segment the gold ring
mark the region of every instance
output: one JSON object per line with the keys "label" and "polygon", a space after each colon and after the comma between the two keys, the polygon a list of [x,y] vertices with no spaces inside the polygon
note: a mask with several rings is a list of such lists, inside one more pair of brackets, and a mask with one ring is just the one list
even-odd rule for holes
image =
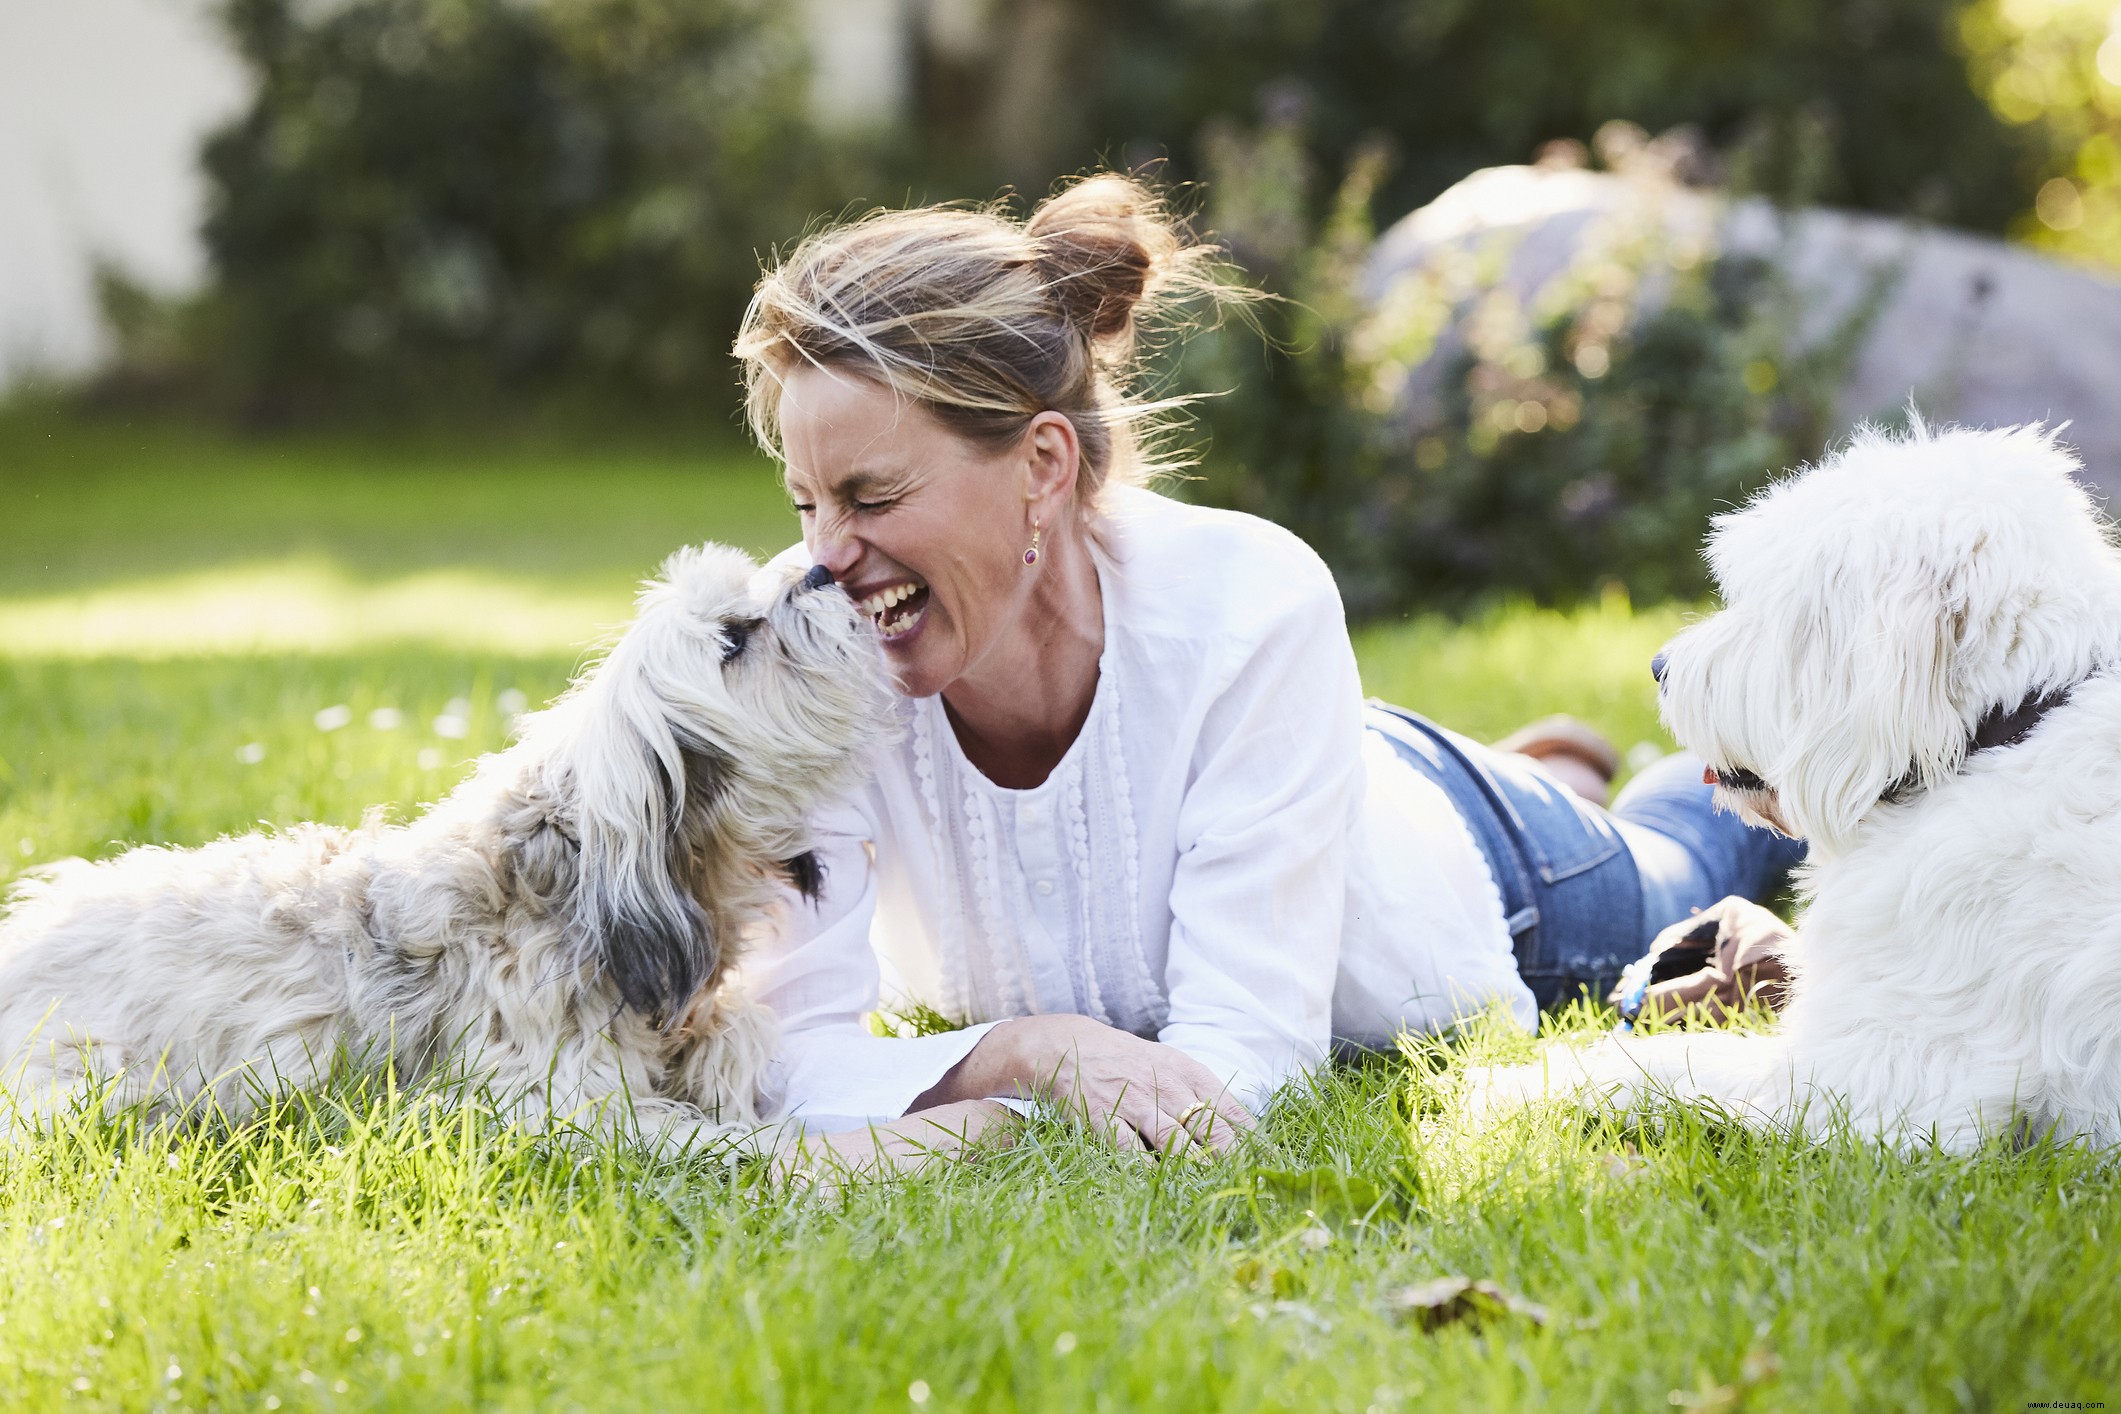
{"label": "gold ring", "polygon": [[1211,1113],[1211,1121],[1209,1127],[1212,1133],[1212,1114],[1214,1107],[1212,1102],[1201,1100],[1193,1103],[1180,1112],[1176,1119],[1177,1126],[1191,1134],[1190,1125],[1191,1119],[1200,1112],[1207,1111]]}

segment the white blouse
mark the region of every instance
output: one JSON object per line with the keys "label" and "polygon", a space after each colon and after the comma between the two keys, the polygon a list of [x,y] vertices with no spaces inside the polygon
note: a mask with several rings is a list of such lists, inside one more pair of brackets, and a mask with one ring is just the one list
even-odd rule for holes
{"label": "white blouse", "polygon": [[1182,1049],[1221,1076],[1253,1108],[1336,1041],[1381,1046],[1403,1027],[1433,1028],[1500,997],[1528,1025],[1537,1011],[1516,970],[1498,893],[1472,836],[1443,793],[1364,726],[1360,685],[1337,591],[1327,567],[1297,538],[1268,522],[1124,488],[1112,493],[1093,545],[1105,616],[1099,683],[1083,730],[1049,778],[1028,791],[997,787],[964,757],[938,697],[901,701],[902,733],[878,758],[870,783],[815,822],[825,890],[814,907],[791,899],[745,965],[751,987],[779,1015],[783,1036],[773,1075],[784,1113],[820,1127],[894,1118],[971,1050],[988,1026],[923,1037],[876,1037],[862,1024],[865,1012],[923,1004],[958,1022],[987,1023],[1038,1013],[1076,1012]]}

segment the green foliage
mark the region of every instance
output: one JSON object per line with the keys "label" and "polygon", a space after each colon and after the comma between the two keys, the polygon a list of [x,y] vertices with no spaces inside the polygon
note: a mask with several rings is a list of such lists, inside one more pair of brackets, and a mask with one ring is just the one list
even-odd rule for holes
{"label": "green foliage", "polygon": [[[1628,119],[1653,132],[1692,123],[1716,150],[1746,149],[1763,191],[1998,230],[2027,203],[2024,138],[1971,92],[1956,22],[1965,0],[1782,0],[1759,4],[1677,4],[1664,0],[1074,0],[1007,8],[987,49],[940,67],[956,82],[929,87],[930,142],[1019,184],[1083,164],[1093,152],[1126,161],[1168,154],[1180,176],[1200,176],[1214,165],[1205,144],[1216,120],[1252,123],[1293,105],[1309,112],[1305,150],[1321,169],[1338,171],[1364,142],[1383,137],[1401,160],[1379,192],[1379,215],[1398,216],[1477,167],[1519,161],[1552,138],[1586,139],[1607,120]],[[1010,114],[1024,83],[1007,59],[1045,42],[1065,77],[1046,86],[1040,143],[1029,150]]]}
{"label": "green foliage", "polygon": [[2113,267],[2121,262],[2121,38],[2121,12],[2096,0],[2061,0],[2036,4],[1999,0],[1977,0],[1962,11],[1959,28],[1976,86],[2000,118],[2016,127],[2037,156],[2034,180],[2044,177],[2032,202],[2013,225],[2014,234],[2057,253]]}
{"label": "green foliage", "polygon": [[[1785,0],[1757,6],[1680,6],[1649,0],[1586,7],[1572,0],[1047,0],[1046,4],[913,6],[913,120],[895,134],[820,134],[810,122],[799,8],[756,0],[223,0],[228,24],[257,85],[251,107],[209,144],[211,291],[171,308],[107,270],[103,301],[123,354],[103,392],[235,409],[258,421],[329,410],[457,412],[571,396],[657,412],[734,405],[724,354],[761,254],[854,202],[986,198],[1007,182],[1030,194],[1093,163],[1164,160],[1180,182],[1224,168],[1216,149],[1229,125],[1303,115],[1296,155],[1314,169],[1338,171],[1368,144],[1382,143],[1397,159],[1369,188],[1370,215],[1396,217],[1477,166],[1521,160],[1547,140],[1585,137],[1609,119],[1696,127],[1762,191],[1999,229],[2027,203],[2039,138],[1994,113],[1968,85],[1954,0]],[[1317,416],[1287,389],[1244,384],[1247,393]]]}
{"label": "green foliage", "polygon": [[[1769,1408],[1813,1411],[2021,1407],[2036,1399],[2096,1400],[2121,1374],[2111,1332],[2121,1315],[2121,1281],[2100,1240],[2121,1217],[2115,1167],[2081,1151],[1997,1146],[1972,1159],[1897,1158],[1845,1135],[1815,1148],[1675,1111],[1639,1126],[1549,1109],[1483,1132],[1466,1125],[1457,1098],[1466,1066],[1524,1045],[1474,1028],[1409,1068],[1390,1058],[1338,1067],[1285,1095],[1254,1140],[1224,1160],[1151,1162],[1111,1152],[1073,1125],[1040,1117],[1006,1150],[826,1200],[776,1189],[713,1157],[658,1163],[616,1147],[561,1148],[507,1128],[471,1095],[352,1085],[280,1103],[247,1124],[143,1132],[135,1122],[72,1122],[0,1156],[0,1400],[12,1409],[762,1408],[856,1410],[1285,1410]],[[1416,1304],[1425,1285],[1454,1276],[1495,1284],[1494,1311],[1453,1314]]]}
{"label": "green foliage", "polygon": [[1671,178],[1672,150],[1619,123],[1600,130],[1600,149],[1626,177],[1628,198],[1584,226],[1567,265],[1533,289],[1512,282],[1515,236],[1495,234],[1436,249],[1384,281],[1368,267],[1371,195],[1386,165],[1376,149],[1358,155],[1325,221],[1313,232],[1304,226],[1306,168],[1293,122],[1218,136],[1210,218],[1288,300],[1269,312],[1272,336],[1264,347],[1244,347],[1226,330],[1205,341],[1181,371],[1192,385],[1244,390],[1208,404],[1212,472],[1201,494],[1276,519],[1300,532],[1333,564],[1352,612],[1465,607],[1502,593],[1567,604],[1617,584],[1638,602],[1699,598],[1709,586],[1699,546],[1708,518],[1780,469],[1819,455],[1849,363],[1897,272],[1887,264],[1871,271],[1860,296],[1824,318],[1787,276],[1781,255],[1723,255],[1714,247],[1713,218],[1726,199],[1687,192]]}
{"label": "green foliage", "polygon": [[205,230],[213,283],[202,301],[161,316],[114,284],[105,299],[130,346],[132,378],[174,378],[190,392],[204,385],[262,417],[340,406],[443,405],[568,385],[617,390],[673,405],[729,399],[728,341],[765,251],[841,199],[851,180],[805,119],[806,55],[784,7],[748,0],[357,0],[318,6],[291,0],[229,0],[223,14],[256,86],[250,107],[207,144],[203,160],[213,199]]}

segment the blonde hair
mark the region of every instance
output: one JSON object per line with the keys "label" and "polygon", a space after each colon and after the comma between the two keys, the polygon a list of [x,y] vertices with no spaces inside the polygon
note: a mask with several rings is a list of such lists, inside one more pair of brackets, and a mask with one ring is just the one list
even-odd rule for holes
{"label": "blonde hair", "polygon": [[1079,182],[1040,203],[1023,222],[999,205],[882,210],[812,235],[760,280],[733,350],[743,362],[749,423],[762,448],[781,457],[779,410],[784,375],[799,363],[849,368],[916,402],[958,433],[989,444],[1009,444],[1040,412],[1057,411],[1073,422],[1081,448],[1078,500],[1092,506],[1108,482],[1137,483],[1176,467],[1154,457],[1155,434],[1185,399],[1139,400],[1144,329],[1199,295],[1218,305],[1247,299],[1252,292],[1224,281],[1220,250],[1189,241],[1158,195],[1137,178],[1105,173]]}

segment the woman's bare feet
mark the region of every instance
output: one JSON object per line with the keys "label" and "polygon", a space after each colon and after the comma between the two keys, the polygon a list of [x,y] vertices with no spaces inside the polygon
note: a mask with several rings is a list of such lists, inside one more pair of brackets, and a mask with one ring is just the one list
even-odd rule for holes
{"label": "woman's bare feet", "polygon": [[1496,749],[1519,754],[1537,762],[1547,773],[1580,798],[1602,807],[1608,803],[1610,786],[1622,763],[1619,753],[1603,734],[1579,719],[1562,713],[1528,724],[1493,744]]}

